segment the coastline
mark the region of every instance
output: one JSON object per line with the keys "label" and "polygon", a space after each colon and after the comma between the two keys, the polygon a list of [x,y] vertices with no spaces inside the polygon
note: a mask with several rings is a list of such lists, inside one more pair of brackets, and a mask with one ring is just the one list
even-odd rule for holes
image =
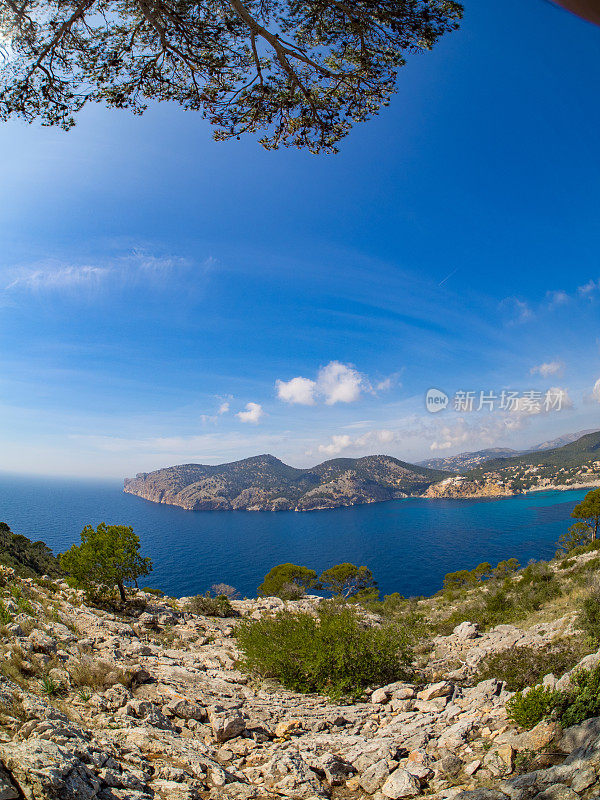
{"label": "coastline", "polygon": [[523,494],[545,491],[565,491],[600,487],[600,479],[593,481],[575,484],[565,485],[551,485],[540,487],[533,487],[523,491]]}
{"label": "coastline", "polygon": [[333,506],[324,506],[309,508],[287,508],[271,509],[254,507],[246,508],[207,508],[197,509],[184,506],[167,499],[154,500],[123,488],[122,493],[138,498],[155,505],[163,505],[195,513],[218,512],[277,513],[287,512],[300,513],[307,513],[323,511],[333,511],[344,508],[390,503],[399,500],[421,499],[429,501],[442,500],[474,501],[481,500],[498,500],[548,491],[554,491],[567,492],[600,487],[600,479],[589,482],[565,485],[551,485],[534,487],[518,492],[510,492],[495,494],[470,494],[462,496],[449,495],[432,496],[425,494],[409,494],[384,500],[368,499],[361,502],[348,502]]}

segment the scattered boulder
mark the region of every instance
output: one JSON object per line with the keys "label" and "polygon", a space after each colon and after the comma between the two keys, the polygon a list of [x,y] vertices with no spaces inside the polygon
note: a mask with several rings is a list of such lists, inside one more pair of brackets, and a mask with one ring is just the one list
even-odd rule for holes
{"label": "scattered boulder", "polygon": [[421,793],[421,789],[419,781],[410,773],[407,770],[399,768],[392,773],[381,787],[381,791],[383,795],[391,800],[400,800],[400,798],[415,797]]}
{"label": "scattered boulder", "polygon": [[246,729],[246,722],[241,713],[237,710],[227,710],[220,706],[215,706],[209,710],[208,715],[214,736],[217,742],[221,743],[239,736]]}

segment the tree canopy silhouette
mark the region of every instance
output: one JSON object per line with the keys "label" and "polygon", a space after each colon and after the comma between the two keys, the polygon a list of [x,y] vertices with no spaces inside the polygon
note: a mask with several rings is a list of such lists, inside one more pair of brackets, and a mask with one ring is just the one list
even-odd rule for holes
{"label": "tree canopy silhouette", "polygon": [[452,0],[181,0],[0,0],[0,119],[15,117],[70,129],[77,113],[90,101],[143,114],[149,100],[170,100],[190,110],[201,111],[215,128],[215,138],[224,139],[259,132],[261,142],[267,149],[289,144],[318,152],[332,152],[354,123],[366,120],[390,102],[398,71],[410,53],[431,49],[439,37],[458,26],[463,6]]}

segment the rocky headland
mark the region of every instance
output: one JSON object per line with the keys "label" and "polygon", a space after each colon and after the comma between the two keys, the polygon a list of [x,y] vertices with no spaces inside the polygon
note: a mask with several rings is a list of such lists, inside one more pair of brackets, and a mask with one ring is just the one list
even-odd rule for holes
{"label": "rocky headland", "polygon": [[148,473],[140,473],[133,479],[125,479],[124,491],[154,502],[170,504],[189,510],[310,511],[383,501],[421,494],[428,486],[446,475],[442,472],[408,464],[388,456],[369,456],[357,459],[336,459],[324,462],[309,469],[299,469],[288,466],[272,455],[262,455],[235,462],[214,466],[191,464],[171,467]]}
{"label": "rocky headland", "polygon": [[[187,510],[311,511],[385,501],[412,496],[464,499],[501,497],[539,490],[586,488],[600,485],[600,432],[588,433],[573,441],[567,436],[568,443],[558,447],[511,456],[505,455],[511,451],[493,450],[458,456],[463,471],[458,474],[454,463],[451,473],[421,465],[414,465],[386,455],[333,459],[306,470],[288,466],[272,455],[263,455],[216,466],[193,464],[180,465],[143,473],[124,481],[124,491],[150,501],[178,506]],[[444,464],[446,460],[433,460],[430,464]]]}

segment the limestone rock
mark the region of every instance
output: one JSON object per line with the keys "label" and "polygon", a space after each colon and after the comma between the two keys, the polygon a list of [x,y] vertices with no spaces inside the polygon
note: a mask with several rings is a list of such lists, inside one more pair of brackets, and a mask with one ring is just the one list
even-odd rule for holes
{"label": "limestone rock", "polygon": [[469,640],[477,638],[479,635],[479,626],[475,623],[467,621],[464,621],[454,628],[453,635],[462,640]]}
{"label": "limestone rock", "polygon": [[391,800],[400,800],[400,798],[414,797],[420,794],[421,790],[419,781],[410,773],[404,769],[400,768],[394,771],[387,779],[381,788],[382,795]]}
{"label": "limestone rock", "polygon": [[215,706],[209,710],[209,721],[213,731],[216,741],[220,743],[239,736],[246,729],[246,721],[240,712],[236,710],[229,711],[219,706]]}

